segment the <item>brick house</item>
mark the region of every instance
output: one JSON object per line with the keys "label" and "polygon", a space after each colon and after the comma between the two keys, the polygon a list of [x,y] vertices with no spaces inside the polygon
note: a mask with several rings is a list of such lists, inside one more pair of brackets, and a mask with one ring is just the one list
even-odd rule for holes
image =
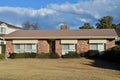
{"label": "brick house", "polygon": [[88,29],[74,30],[70,30],[67,29],[63,30],[19,30],[11,33],[5,36],[6,44],[6,53],[16,53],[27,52],[44,53],[57,53],[59,56],[60,57],[66,53],[68,53],[70,51],[77,51],[75,52],[80,53],[87,52],[89,50],[96,50],[103,51],[107,49],[111,48],[115,46],[115,38],[117,38],[117,35],[114,29]]}

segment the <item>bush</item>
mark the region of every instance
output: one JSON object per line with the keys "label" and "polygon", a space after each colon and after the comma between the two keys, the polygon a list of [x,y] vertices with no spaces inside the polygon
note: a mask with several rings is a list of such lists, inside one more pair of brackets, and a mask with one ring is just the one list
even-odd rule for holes
{"label": "bush", "polygon": [[36,57],[39,58],[50,58],[51,56],[51,54],[49,53],[40,53],[39,55],[38,53]]}
{"label": "bush", "polygon": [[102,56],[103,59],[106,59],[111,61],[120,62],[120,46],[116,46],[110,49],[106,50]]}
{"label": "bush", "polygon": [[61,57],[65,58],[80,58],[80,55],[78,53],[74,52],[68,52],[70,53],[67,53]]}
{"label": "bush", "polygon": [[41,54],[33,53],[14,53],[10,54],[10,57],[8,57],[13,59],[16,58],[58,58],[60,56],[58,54],[54,53],[39,53]]}
{"label": "bush", "polygon": [[2,54],[0,54],[0,59],[5,59],[5,56]]}
{"label": "bush", "polygon": [[99,51],[97,50],[89,50],[89,51],[84,53],[84,57],[89,58],[97,58],[99,54]]}
{"label": "bush", "polygon": [[50,53],[51,58],[60,58],[60,56],[56,53]]}
{"label": "bush", "polygon": [[10,58],[35,58],[36,57],[36,53],[12,53],[11,55],[10,53]]}
{"label": "bush", "polygon": [[11,59],[15,58],[15,54],[17,53],[12,53],[11,55],[9,52],[9,58],[13,58]]}

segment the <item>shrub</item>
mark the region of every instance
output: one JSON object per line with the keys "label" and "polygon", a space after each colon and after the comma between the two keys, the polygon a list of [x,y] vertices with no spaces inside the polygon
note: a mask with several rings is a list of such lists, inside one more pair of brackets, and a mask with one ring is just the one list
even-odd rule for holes
{"label": "shrub", "polygon": [[84,53],[84,57],[89,58],[97,58],[99,54],[99,51],[97,50],[89,50],[89,51]]}
{"label": "shrub", "polygon": [[0,54],[0,59],[5,59],[5,56],[2,54]]}
{"label": "shrub", "polygon": [[61,57],[65,58],[80,58],[80,55],[78,53],[74,52],[68,52],[70,53],[67,53]]}
{"label": "shrub", "polygon": [[36,53],[12,53],[11,55],[10,53],[10,58],[35,58],[36,57]]}
{"label": "shrub", "polygon": [[8,57],[13,59],[16,58],[58,58],[60,56],[56,53],[39,53],[41,54],[33,53],[14,53],[10,54],[10,57]]}
{"label": "shrub", "polygon": [[50,58],[50,56],[51,58],[50,53],[40,53],[39,55],[38,53],[36,57],[39,58]]}
{"label": "shrub", "polygon": [[105,59],[113,61],[120,62],[120,46],[116,46],[110,49],[106,50],[102,56],[103,59]]}
{"label": "shrub", "polygon": [[60,56],[56,53],[52,53],[50,54],[51,58],[60,58]]}
{"label": "shrub", "polygon": [[9,58],[13,58],[11,59],[15,58],[16,53],[15,53],[10,54],[9,52],[10,57],[9,55]]}

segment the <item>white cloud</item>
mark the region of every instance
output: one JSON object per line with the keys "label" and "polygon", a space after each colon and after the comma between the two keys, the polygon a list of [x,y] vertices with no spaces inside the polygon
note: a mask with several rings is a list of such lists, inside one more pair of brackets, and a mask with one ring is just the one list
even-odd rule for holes
{"label": "white cloud", "polygon": [[42,16],[50,15],[51,14],[55,14],[56,11],[55,11],[51,9],[44,8],[39,10],[38,9],[38,14],[40,14]]}
{"label": "white cloud", "polygon": [[39,22],[40,25],[42,29],[53,29],[58,28],[58,25],[62,23],[71,25],[69,26],[73,28],[77,27],[75,28],[77,29],[78,27],[76,26],[80,26],[83,22],[89,22],[93,24],[95,24],[96,20],[102,17],[103,16],[111,15],[112,16],[117,20],[120,20],[119,17],[120,12],[119,10],[120,8],[119,3],[120,5],[120,0],[87,0],[89,1],[85,0],[87,1],[80,1],[77,3],[71,4],[73,3],[64,3],[60,5],[56,4],[51,4],[46,7],[47,8],[34,9],[30,8],[12,7],[0,7],[0,20],[1,20],[17,25],[21,25],[24,23],[22,22],[28,21]]}
{"label": "white cloud", "polygon": [[56,12],[50,9],[44,8],[38,9],[40,10],[35,10],[30,8],[26,8],[14,7],[0,7],[0,12],[7,12],[5,11],[13,12],[20,15],[25,15],[34,16],[38,15],[43,16],[55,13]]}
{"label": "white cloud", "polygon": [[83,18],[80,18],[81,23],[82,22],[86,22],[84,23],[88,22],[90,22]]}

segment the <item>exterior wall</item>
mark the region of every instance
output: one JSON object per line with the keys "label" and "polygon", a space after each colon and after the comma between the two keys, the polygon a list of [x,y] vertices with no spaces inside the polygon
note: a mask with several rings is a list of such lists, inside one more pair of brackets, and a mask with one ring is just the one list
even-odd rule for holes
{"label": "exterior wall", "polygon": [[55,53],[57,53],[60,58],[62,55],[62,49],[61,40],[55,40]]}
{"label": "exterior wall", "polygon": [[[86,52],[89,50],[89,40],[78,40],[77,43],[77,53],[81,53]],[[49,53],[49,47],[50,49],[49,45],[49,41],[47,40],[38,40],[38,53]],[[60,58],[62,55],[62,49],[61,40],[55,40],[55,53],[57,53]],[[14,49],[13,40],[6,40],[6,53],[13,53],[14,51]],[[106,50],[107,49],[111,48],[115,46],[115,40],[107,40],[106,46]]]}
{"label": "exterior wall", "polygon": [[18,30],[19,30],[21,29],[9,28],[6,30],[6,34],[8,34]]}
{"label": "exterior wall", "polygon": [[38,53],[49,53],[49,44],[47,40],[38,40]]}
{"label": "exterior wall", "polygon": [[10,40],[6,40],[6,53],[13,53],[14,51],[14,46],[12,42],[14,41]]}
{"label": "exterior wall", "polygon": [[78,40],[77,45],[77,53],[81,53],[86,52],[89,50],[89,40]]}
{"label": "exterior wall", "polygon": [[106,50],[107,49],[111,48],[115,46],[115,40],[114,39],[112,40],[107,40],[106,46]]}
{"label": "exterior wall", "polygon": [[4,34],[8,34],[17,30],[21,30],[20,29],[8,27],[5,23],[4,23],[0,25],[0,27],[4,27],[6,29],[6,33]]}

